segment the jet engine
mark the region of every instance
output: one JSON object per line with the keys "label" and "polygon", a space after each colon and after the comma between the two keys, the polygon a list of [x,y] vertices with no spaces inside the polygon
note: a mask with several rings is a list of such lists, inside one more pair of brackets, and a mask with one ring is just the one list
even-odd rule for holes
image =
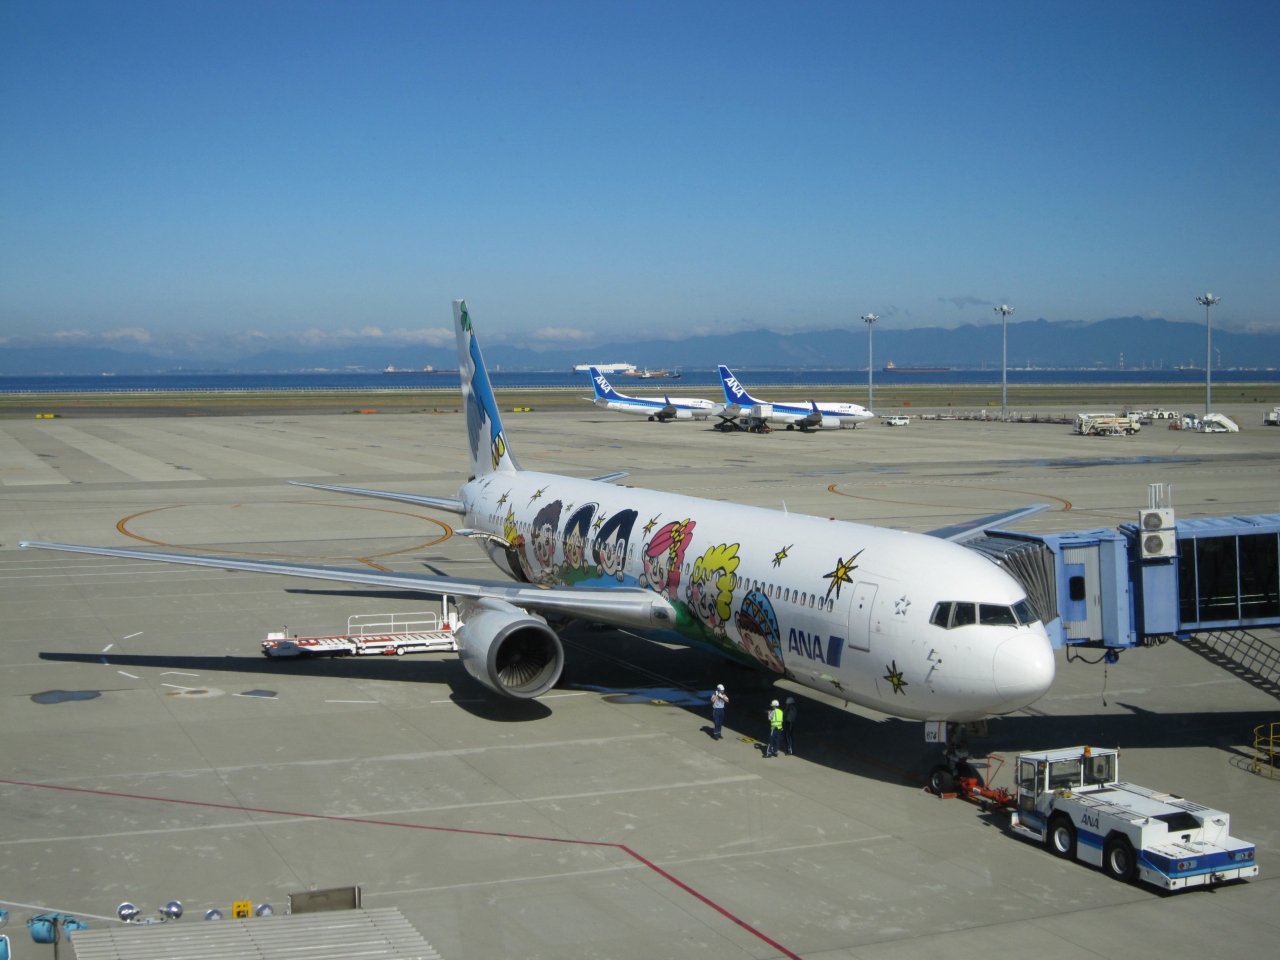
{"label": "jet engine", "polygon": [[694,412],[688,409],[680,408],[675,411],[674,419],[681,420],[689,420],[694,419]]}
{"label": "jet engine", "polygon": [[544,620],[503,601],[486,598],[475,602],[473,609],[455,635],[462,663],[470,675],[494,692],[516,699],[530,699],[541,695],[553,687],[560,677],[564,663],[564,651],[558,636]]}
{"label": "jet engine", "polygon": [[820,424],[821,428],[826,429],[839,429],[841,426],[841,422],[840,417],[824,415],[821,419]]}

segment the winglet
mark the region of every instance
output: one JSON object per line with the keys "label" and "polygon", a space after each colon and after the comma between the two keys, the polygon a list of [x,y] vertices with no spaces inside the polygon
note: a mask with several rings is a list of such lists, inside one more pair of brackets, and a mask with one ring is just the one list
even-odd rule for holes
{"label": "winglet", "polygon": [[1051,509],[1049,504],[1034,504],[1008,511],[930,531],[926,535],[958,543],[973,539],[985,533],[987,529],[997,526],[1008,526]]}
{"label": "winglet", "polygon": [[509,449],[493,391],[472,326],[465,300],[455,300],[453,302],[461,384],[466,413],[471,469],[474,476],[481,476],[494,472],[514,472],[520,469]]}

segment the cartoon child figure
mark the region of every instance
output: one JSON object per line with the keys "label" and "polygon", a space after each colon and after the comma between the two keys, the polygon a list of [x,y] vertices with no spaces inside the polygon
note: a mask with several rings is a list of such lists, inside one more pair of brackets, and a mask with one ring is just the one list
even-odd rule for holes
{"label": "cartoon child figure", "polygon": [[644,549],[643,559],[644,567],[640,580],[640,584],[656,591],[669,600],[677,597],[681,576],[681,570],[686,550],[697,522],[687,519],[669,523],[658,529]]}
{"label": "cartoon child figure", "polygon": [[535,516],[531,532],[531,542],[526,545],[530,565],[537,575],[530,578],[539,582],[546,582],[554,577],[554,561],[556,546],[556,536],[559,525],[562,503],[559,499],[543,507]]}
{"label": "cartoon child figure", "polygon": [[779,675],[785,673],[782,652],[780,630],[771,602],[765,594],[758,590],[752,590],[744,598],[740,609],[735,618],[735,622],[746,650],[762,664]]}
{"label": "cartoon child figure", "polygon": [[738,544],[722,544],[711,548],[695,562],[685,597],[698,619],[718,637],[726,637],[726,624],[730,618],[733,595],[733,575],[739,565]]}
{"label": "cartoon child figure", "polygon": [[563,555],[564,561],[560,576],[567,583],[577,582],[585,577],[586,565],[586,546],[589,540],[591,522],[598,506],[595,502],[581,506],[571,514],[566,522],[563,534]]}
{"label": "cartoon child figure", "polygon": [[615,578],[620,582],[624,581],[626,556],[633,527],[638,515],[636,510],[629,509],[620,511],[608,519],[599,530],[593,546],[593,554],[599,576],[606,578]]}

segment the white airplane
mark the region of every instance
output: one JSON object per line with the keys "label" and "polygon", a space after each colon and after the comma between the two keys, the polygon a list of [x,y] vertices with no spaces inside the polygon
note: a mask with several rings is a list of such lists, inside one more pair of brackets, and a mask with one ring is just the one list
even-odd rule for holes
{"label": "white airplane", "polygon": [[512,454],[465,303],[455,300],[454,309],[472,476],[452,498],[316,484],[299,485],[412,503],[460,514],[468,526],[455,532],[473,538],[515,583],[52,543],[24,542],[20,546],[337,581],[456,597],[464,624],[455,632],[460,658],[471,676],[496,694],[519,699],[537,698],[557,684],[566,655],[553,623],[574,617],[624,627],[664,641],[699,646],[826,694],[892,715],[916,720],[967,721],[1015,711],[1041,698],[1055,678],[1055,661],[1048,636],[1020,583],[984,556],[952,542],[1048,508],[1039,504],[924,535],[612,484],[624,472],[584,480],[522,469]]}
{"label": "white airplane", "polygon": [[749,420],[785,423],[788,430],[795,428],[805,431],[809,429],[850,427],[875,418],[873,414],[858,404],[808,401],[803,403],[773,403],[756,399],[750,395],[727,366],[720,364],[718,368],[727,403],[721,417],[741,416]]}
{"label": "white airplane", "polygon": [[664,422],[671,419],[686,420],[693,419],[704,420],[721,412],[723,405],[710,400],[698,398],[672,398],[664,396],[662,400],[633,397],[617,393],[597,367],[590,367],[589,371],[594,389],[594,398],[583,398],[603,409],[647,416],[649,421]]}

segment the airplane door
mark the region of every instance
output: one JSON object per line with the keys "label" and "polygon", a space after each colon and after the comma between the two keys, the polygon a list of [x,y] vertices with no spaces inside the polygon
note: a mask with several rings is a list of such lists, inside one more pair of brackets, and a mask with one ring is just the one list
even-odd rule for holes
{"label": "airplane door", "polygon": [[849,636],[848,641],[850,648],[869,652],[871,646],[871,626],[875,600],[878,588],[874,583],[860,582],[855,585],[849,610]]}

